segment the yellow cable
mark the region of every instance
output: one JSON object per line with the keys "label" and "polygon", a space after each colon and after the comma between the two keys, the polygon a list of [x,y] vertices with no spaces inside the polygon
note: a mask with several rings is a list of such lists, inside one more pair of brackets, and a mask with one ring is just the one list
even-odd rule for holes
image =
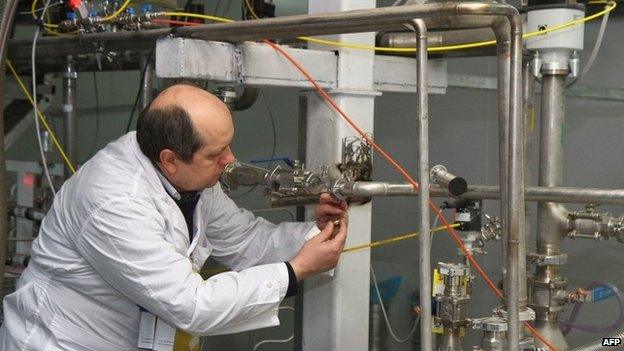
{"label": "yellow cable", "polygon": [[244,0],[245,4],[247,8],[255,19],[259,19],[259,17],[255,12],[252,5],[249,2],[249,0]]}
{"label": "yellow cable", "polygon": [[108,16],[103,18],[104,21],[108,21],[113,19],[120,15],[124,10],[128,7],[132,0],[126,0],[119,9],[112,14]]}
{"label": "yellow cable", "polygon": [[[366,244],[351,247],[343,249],[342,253],[352,252],[361,250],[369,248],[374,248],[398,242],[414,238],[418,236],[418,232],[412,233],[396,236],[386,239],[373,242]],[[218,267],[206,270],[212,275],[225,272],[231,270],[225,267]],[[445,226],[438,226],[440,227],[433,228],[430,232],[437,232],[444,231],[448,228]],[[457,223],[449,226],[451,228],[455,228],[461,225]]]}
{"label": "yellow cable", "polygon": [[[37,20],[39,19],[36,14],[36,6],[39,2],[39,0],[34,0],[31,5],[31,17],[32,15],[33,19]],[[48,23],[44,23],[43,25],[45,30],[45,27],[52,28],[58,28],[58,25],[49,23],[49,16],[48,19]]]}
{"label": "yellow cable", "polygon": [[[324,45],[342,47],[361,50],[366,50],[386,52],[416,52],[417,48],[393,48],[372,46],[322,39],[307,37],[297,37],[299,39]],[[525,39],[574,26],[587,22],[602,16],[616,8],[617,4],[615,1],[609,1],[603,10],[595,14],[579,19],[571,21],[549,28],[545,30],[530,32],[523,35],[523,39]],[[493,45],[497,44],[495,40],[489,41],[477,42],[454,45],[434,47],[428,48],[427,52],[433,52],[459,50]],[[259,19],[251,7],[248,0],[244,0],[247,7],[255,18]]]}
{"label": "yellow cable", "polygon": [[[70,161],[63,148],[57,139],[55,134],[48,124],[47,121],[39,109],[37,109],[38,114],[37,115],[47,131],[50,133],[51,139],[53,143],[59,152],[63,160],[68,168],[72,173],[72,174],[76,172],[75,168],[71,161]],[[28,99],[34,107],[36,102],[34,100],[23,82],[15,70],[10,60],[6,59],[7,66],[17,81],[22,90],[24,94]]]}
{"label": "yellow cable", "polygon": [[[361,250],[368,248],[374,248],[410,239],[414,238],[418,236],[418,232],[401,235],[378,241],[373,242],[366,244],[350,247],[343,250],[343,253]],[[447,226],[438,226],[440,227],[433,228],[430,232],[434,232],[445,231],[447,228]],[[459,226],[461,224],[457,223],[458,224],[453,224],[448,227],[454,228]]]}

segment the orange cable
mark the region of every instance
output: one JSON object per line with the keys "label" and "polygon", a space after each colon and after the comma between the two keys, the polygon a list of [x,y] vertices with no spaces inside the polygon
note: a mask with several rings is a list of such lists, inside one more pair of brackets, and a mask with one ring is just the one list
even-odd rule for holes
{"label": "orange cable", "polygon": [[[265,39],[262,41],[270,46],[295,66],[300,73],[312,84],[316,91],[360,136],[380,154],[418,191],[419,185],[401,165],[369,136],[346,114],[300,63],[278,45]],[[496,285],[467,248],[465,246],[457,233],[433,201],[429,200],[429,205],[436,215],[442,222],[454,241],[498,298],[504,298],[503,292]],[[532,326],[528,322],[524,322],[525,326],[532,334],[552,351],[558,351],[556,347],[553,345]],[[158,22],[191,25],[197,25],[196,23],[165,20],[153,20]]]}

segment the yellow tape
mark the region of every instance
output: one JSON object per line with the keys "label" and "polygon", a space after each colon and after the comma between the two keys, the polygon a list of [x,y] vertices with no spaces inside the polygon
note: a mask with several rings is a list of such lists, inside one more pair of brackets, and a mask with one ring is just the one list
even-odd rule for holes
{"label": "yellow tape", "polygon": [[[411,233],[397,236],[391,238],[373,242],[366,244],[350,247],[343,250],[343,253],[366,249],[369,248],[373,248],[394,243],[414,238],[418,236],[418,232]],[[431,232],[437,232],[446,230],[448,226],[438,226],[440,227],[433,228]],[[453,228],[459,226],[459,224],[453,224],[448,227]]]}

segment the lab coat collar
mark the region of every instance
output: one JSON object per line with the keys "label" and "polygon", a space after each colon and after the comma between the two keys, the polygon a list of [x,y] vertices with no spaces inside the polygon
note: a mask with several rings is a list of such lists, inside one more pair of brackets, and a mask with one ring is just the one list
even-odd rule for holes
{"label": "lab coat collar", "polygon": [[154,166],[155,170],[156,168],[156,173],[167,193],[174,199],[178,201],[182,200],[181,199],[181,195],[162,173],[161,171]]}
{"label": "lab coat collar", "polygon": [[[148,181],[153,184],[153,186],[161,192],[162,199],[165,201],[170,201],[173,199],[179,199],[180,195],[170,182],[161,174],[153,164],[143,153],[140,148],[136,139],[136,132],[133,131],[129,133],[131,148],[145,171]],[[195,210],[195,222],[193,226],[196,231],[192,242],[188,243],[189,245],[187,252],[187,257],[191,254],[200,241],[198,240],[203,240],[203,235],[197,235],[202,229],[198,227],[201,222],[201,213],[202,199],[201,196]],[[183,216],[177,205],[173,204],[172,200],[172,204],[178,214],[179,219],[183,219]],[[189,238],[188,233],[183,239],[188,242]],[[183,226],[186,230],[186,224],[182,220]],[[177,193],[177,198],[173,195]]]}

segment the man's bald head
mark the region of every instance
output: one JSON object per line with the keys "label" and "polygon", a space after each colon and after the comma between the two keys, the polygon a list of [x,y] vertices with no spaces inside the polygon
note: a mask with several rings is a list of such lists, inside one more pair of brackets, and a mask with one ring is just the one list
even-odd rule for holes
{"label": "man's bald head", "polygon": [[204,146],[225,137],[231,139],[233,132],[231,116],[227,106],[218,98],[206,91],[190,84],[179,84],[170,87],[161,92],[140,115],[137,125],[137,140],[142,151],[152,162],[159,163],[161,150],[168,149],[174,151],[184,162],[189,162],[195,152]]}

